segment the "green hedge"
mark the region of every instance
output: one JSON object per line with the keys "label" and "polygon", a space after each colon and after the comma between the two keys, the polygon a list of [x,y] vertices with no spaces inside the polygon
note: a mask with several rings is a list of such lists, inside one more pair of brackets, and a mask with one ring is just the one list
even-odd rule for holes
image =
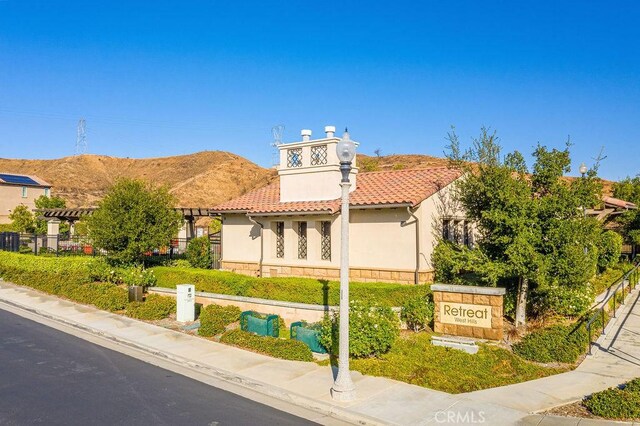
{"label": "green hedge", "polygon": [[[339,305],[339,282],[305,278],[257,278],[223,271],[168,267],[157,267],[153,269],[158,280],[157,287],[175,288],[177,284],[188,283],[194,284],[197,291],[225,294],[301,303]],[[365,300],[389,306],[400,306],[409,298],[425,294],[426,285],[407,285],[387,283],[363,283],[351,282],[350,287],[350,298]]]}
{"label": "green hedge", "polygon": [[200,320],[200,326],[198,330],[198,335],[210,337],[223,333],[228,325],[239,320],[241,312],[240,308],[233,306],[223,306],[212,304],[201,309],[199,318]]}
{"label": "green hedge", "polygon": [[593,414],[604,418],[622,420],[640,420],[640,377],[629,382],[622,388],[612,388],[599,392],[595,393],[583,401],[583,405]]}
{"label": "green hedge", "polygon": [[170,297],[153,294],[149,294],[144,302],[130,302],[126,308],[126,315],[134,318],[146,320],[159,320],[167,317],[171,314],[176,312],[176,301],[175,297]]}
{"label": "green hedge", "polygon": [[258,336],[238,329],[225,332],[221,337],[220,342],[261,353],[278,358],[287,360],[308,361],[313,361],[313,356],[311,351],[307,345],[300,341],[295,340]]}
{"label": "green hedge", "polygon": [[573,363],[584,353],[587,348],[587,333],[585,327],[578,325],[557,325],[537,330],[527,335],[518,343],[513,346],[514,352],[519,355],[528,360],[544,363],[554,362]]}
{"label": "green hedge", "polygon": [[101,309],[112,311],[120,311],[126,307],[128,300],[127,290],[108,283],[93,283],[90,276],[91,265],[94,259],[88,258],[57,258],[41,257],[5,252],[0,252],[0,274],[5,280],[30,287],[51,294],[64,297],[81,303],[92,304]]}

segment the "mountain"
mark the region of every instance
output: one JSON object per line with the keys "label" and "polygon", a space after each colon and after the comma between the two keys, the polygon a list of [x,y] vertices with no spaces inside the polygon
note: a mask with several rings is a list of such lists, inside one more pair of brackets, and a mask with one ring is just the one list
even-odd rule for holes
{"label": "mountain", "polygon": [[[121,158],[97,155],[82,155],[50,160],[0,159],[0,172],[36,175],[52,184],[52,194],[66,199],[68,207],[84,207],[95,206],[114,182],[121,177],[141,179],[161,185],[166,185],[178,200],[178,207],[210,207],[238,196],[250,190],[265,186],[277,177],[277,170],[263,168],[235,154],[219,151],[205,151],[188,155],[139,159]],[[370,156],[358,154],[357,162],[361,172],[413,168],[421,168],[447,165],[447,159],[423,155],[404,155]],[[604,181],[606,194],[611,192],[611,182]]]}
{"label": "mountain", "polygon": [[275,170],[263,168],[237,155],[226,152],[214,151],[206,151],[188,155],[140,159],[121,158],[97,155],[82,155],[50,160],[34,160],[0,159],[0,172],[36,175],[53,185],[52,194],[66,199],[68,207],[82,207],[95,206],[114,182],[122,177],[141,179],[160,185],[166,185],[177,198],[179,207],[210,207],[251,190],[268,184],[276,175]]}

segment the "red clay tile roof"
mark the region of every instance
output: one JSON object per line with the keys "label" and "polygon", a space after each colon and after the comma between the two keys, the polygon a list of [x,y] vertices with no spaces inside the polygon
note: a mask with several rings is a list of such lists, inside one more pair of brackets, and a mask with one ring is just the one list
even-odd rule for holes
{"label": "red clay tile roof", "polygon": [[[405,204],[414,207],[437,192],[441,188],[449,184],[462,175],[460,170],[443,167],[432,168],[360,173],[357,177],[357,188],[350,194],[350,206],[377,206]],[[289,202],[280,202],[279,180],[265,187],[253,191],[219,205],[210,210],[217,212],[238,212],[259,214],[272,213],[334,213],[340,210],[340,200]]]}
{"label": "red clay tile roof", "polygon": [[603,201],[606,205],[610,205],[621,208],[628,209],[635,209],[638,207],[633,203],[612,197],[608,196],[603,196]]}

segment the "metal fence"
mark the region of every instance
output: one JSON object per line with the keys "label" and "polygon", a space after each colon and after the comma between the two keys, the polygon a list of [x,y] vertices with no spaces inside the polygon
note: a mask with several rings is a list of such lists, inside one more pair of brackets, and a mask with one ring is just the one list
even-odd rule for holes
{"label": "metal fence", "polygon": [[[633,268],[625,274],[608,288],[609,293],[607,297],[601,302],[601,306],[593,312],[586,325],[589,342],[588,343],[588,354],[592,356],[592,347],[594,343],[592,336],[593,323],[599,319],[602,321],[602,334],[605,335],[606,321],[606,310],[609,304],[612,303],[612,317],[616,318],[617,303],[625,304],[626,295],[634,289],[640,280],[640,257],[636,257]],[[622,297],[618,301],[618,296]],[[628,293],[626,290],[628,286]]]}
{"label": "metal fence", "polygon": [[[95,248],[90,239],[85,236],[75,235],[55,235],[2,232],[0,236],[0,250],[34,254],[38,255],[71,256],[107,256],[107,251]],[[169,245],[155,249],[145,253],[145,263],[152,264],[161,264],[169,260],[185,258],[187,248],[191,238],[173,238]],[[221,251],[221,244],[220,233],[209,236],[212,261],[211,269],[220,269]]]}

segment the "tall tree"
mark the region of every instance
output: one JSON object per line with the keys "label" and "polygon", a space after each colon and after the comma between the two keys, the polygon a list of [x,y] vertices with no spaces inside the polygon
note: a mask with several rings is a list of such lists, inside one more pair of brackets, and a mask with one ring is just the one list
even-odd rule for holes
{"label": "tall tree", "polygon": [[171,238],[175,237],[181,225],[182,219],[181,215],[174,210],[175,204],[175,199],[168,191],[166,187],[154,187],[140,180],[122,179],[113,186],[87,221],[89,236],[96,247],[107,251],[111,260],[122,263],[138,263],[143,261],[144,253],[160,247],[169,245]]}
{"label": "tall tree", "polygon": [[476,223],[479,233],[476,250],[482,253],[473,257],[486,259],[484,266],[474,268],[479,273],[491,273],[497,278],[516,283],[517,289],[515,322],[517,326],[526,324],[526,310],[532,284],[537,286],[585,284],[595,271],[597,252],[593,239],[598,229],[596,222],[583,216],[584,206],[591,206],[598,197],[599,185],[593,169],[582,182],[570,183],[562,176],[569,171],[569,144],[562,150],[549,150],[543,146],[538,146],[533,153],[535,161],[532,173],[528,173],[523,155],[517,150],[504,156],[496,134],[484,128],[468,150],[462,151],[456,132],[449,133],[449,157],[454,165],[466,171],[465,177],[456,185],[455,196],[466,212],[467,217]]}
{"label": "tall tree", "polygon": [[27,206],[23,205],[17,205],[10,214],[9,218],[12,222],[12,229],[17,232],[23,232],[30,233],[34,232],[35,226],[34,216]]}

